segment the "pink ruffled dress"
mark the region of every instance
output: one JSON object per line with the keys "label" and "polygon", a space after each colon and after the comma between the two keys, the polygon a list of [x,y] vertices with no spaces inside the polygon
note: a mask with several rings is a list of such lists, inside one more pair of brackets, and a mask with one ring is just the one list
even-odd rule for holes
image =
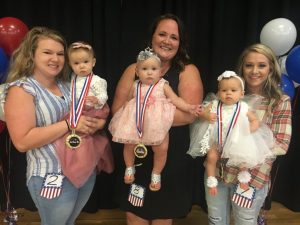
{"label": "pink ruffled dress", "polygon": [[[145,112],[144,117],[142,133],[142,137],[140,138],[137,131],[136,120],[136,92],[138,80],[134,83],[135,87],[134,96],[131,100],[118,110],[113,117],[109,125],[109,130],[112,135],[112,141],[122,143],[135,144],[142,143],[146,145],[158,145],[162,143],[172,125],[176,107],[167,99],[164,93],[163,87],[168,81],[162,78],[156,85],[152,91],[147,103]],[[145,95],[150,87],[149,85],[142,84],[141,91],[141,99],[143,100]],[[143,101],[140,102],[143,104]]]}
{"label": "pink ruffled dress", "polygon": [[[60,161],[63,173],[77,188],[81,187],[87,180],[96,168],[98,172],[103,171],[109,173],[113,172],[114,166],[113,157],[110,145],[109,140],[106,135],[103,131],[99,131],[92,135],[80,135],[82,142],[78,148],[74,149],[70,149],[65,143],[65,141],[69,133],[65,134],[65,135],[54,142],[56,148],[56,152]],[[109,112],[109,108],[107,104],[101,109],[96,109],[88,107],[83,111],[83,115],[91,116],[91,117],[104,119],[108,117]]]}

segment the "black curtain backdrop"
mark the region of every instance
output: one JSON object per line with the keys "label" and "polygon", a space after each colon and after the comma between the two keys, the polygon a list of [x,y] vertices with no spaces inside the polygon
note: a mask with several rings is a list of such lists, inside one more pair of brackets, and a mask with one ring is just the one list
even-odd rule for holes
{"label": "black curtain backdrop", "polygon": [[[32,0],[21,1],[16,0],[1,0],[0,7],[0,17],[16,17],[25,23],[29,29],[35,26],[47,26],[59,30],[65,37],[69,43],[74,41],[83,40],[92,44],[96,53],[97,61],[94,72],[108,81],[109,104],[111,105],[116,85],[122,72],[130,63],[134,62],[137,54],[144,46],[150,24],[157,15],[169,12],[177,15],[183,20],[187,28],[189,44],[189,51],[193,62],[200,70],[205,89],[205,93],[215,91],[217,86],[216,77],[225,70],[234,70],[239,55],[245,47],[259,41],[260,32],[264,25],[271,20],[278,18],[286,18],[292,21],[300,33],[300,0],[251,0],[247,1],[235,0],[83,0],[79,1],[63,0],[36,1]],[[272,198],[282,203],[291,210],[300,211],[300,182],[298,165],[300,158],[298,133],[299,129],[299,102],[297,93],[295,99],[293,121],[293,136],[288,154],[279,158],[276,169],[272,172],[276,180],[272,194]],[[25,181],[26,171],[26,162],[25,155],[18,152],[12,147],[10,154],[10,163],[8,163],[7,142],[8,136],[6,130],[0,134],[0,154],[5,176],[9,177],[11,182],[10,193],[12,205],[17,208],[35,209],[27,190]],[[92,195],[84,210],[90,212],[94,212],[102,208],[115,208],[119,206],[113,200],[115,180],[115,174],[107,174],[103,173],[98,176],[96,185]],[[1,208],[4,209],[6,203],[3,184],[2,177],[0,182]],[[204,195],[195,196],[195,203],[205,208]],[[113,148],[117,164],[122,161],[121,149]],[[195,181],[195,188],[204,188],[199,183]],[[197,159],[201,169],[203,159]],[[299,34],[295,46],[300,44]]]}

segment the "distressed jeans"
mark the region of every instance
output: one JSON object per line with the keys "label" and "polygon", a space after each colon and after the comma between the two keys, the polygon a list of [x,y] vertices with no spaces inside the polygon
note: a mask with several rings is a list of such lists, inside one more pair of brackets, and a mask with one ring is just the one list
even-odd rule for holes
{"label": "distressed jeans", "polygon": [[[268,193],[269,185],[267,184],[261,189],[257,189],[253,202],[252,207],[250,208],[246,208],[238,206],[237,204],[231,201],[235,188],[235,184],[227,184],[223,182],[219,182],[217,187],[218,193],[216,196],[212,196],[208,193],[208,189],[205,184],[206,199],[208,207],[208,219],[209,225],[230,225],[231,213],[232,210],[232,216],[235,225],[257,225],[257,218],[259,214],[261,208]],[[205,176],[206,181],[207,176]]]}

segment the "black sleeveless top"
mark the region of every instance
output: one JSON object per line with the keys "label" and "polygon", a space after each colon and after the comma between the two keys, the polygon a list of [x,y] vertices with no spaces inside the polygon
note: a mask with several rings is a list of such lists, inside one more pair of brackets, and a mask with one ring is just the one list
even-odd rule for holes
{"label": "black sleeveless top", "polygon": [[[151,179],[151,174],[153,166],[153,154],[151,150],[151,146],[147,146],[148,150],[148,154],[146,158],[142,159],[136,159],[135,164],[143,164],[136,167],[135,179],[134,183],[142,186],[146,188],[144,203],[142,207],[134,207],[128,200],[130,185],[124,184],[123,180],[125,168],[123,163],[123,167],[119,168],[118,169],[119,178],[117,184],[117,201],[119,202],[121,210],[132,212],[138,216],[148,220],[157,219],[167,219],[183,217],[188,214],[192,206],[193,186],[193,177],[195,180],[195,168],[194,160],[188,155],[186,153],[189,147],[189,129],[188,124],[184,126],[172,127],[169,133],[169,147],[166,165],[161,174],[161,190],[154,192],[149,190],[149,186]],[[179,74],[172,67],[164,77],[169,83],[173,90],[178,94]]]}

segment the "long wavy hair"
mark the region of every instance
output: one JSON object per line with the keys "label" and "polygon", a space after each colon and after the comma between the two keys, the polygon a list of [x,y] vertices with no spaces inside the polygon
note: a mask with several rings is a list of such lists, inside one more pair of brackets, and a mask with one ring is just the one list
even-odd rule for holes
{"label": "long wavy hair", "polygon": [[[274,53],[270,48],[265,45],[258,43],[256,43],[246,48],[242,53],[239,58],[236,70],[238,74],[244,76],[243,73],[243,68],[245,61],[245,59],[249,53],[253,52],[258,53],[263,55],[268,59],[270,68],[270,72],[265,82],[263,90],[263,94],[270,100],[275,98],[275,103],[279,101],[282,95],[282,92],[280,87],[281,81],[281,72],[279,64],[276,57]],[[246,86],[246,94],[247,92],[247,84]]]}
{"label": "long wavy hair", "polygon": [[[64,52],[67,53],[67,44],[64,38],[58,31],[45,27],[35,27],[28,31],[27,33],[17,49],[13,53],[10,59],[10,63],[9,70],[6,82],[11,82],[19,79],[23,77],[28,77],[32,75],[35,66],[34,59],[34,55],[38,45],[39,40],[44,38],[47,39],[49,38],[62,44],[64,48]],[[63,69],[57,77],[57,79],[65,80],[69,80],[69,67],[66,62],[67,62],[67,54],[65,54],[65,63]]]}
{"label": "long wavy hair", "polygon": [[187,64],[190,64],[190,58],[187,51],[188,44],[187,39],[187,31],[186,33],[184,24],[180,18],[175,15],[168,13],[167,13],[156,18],[153,23],[150,27],[150,35],[149,39],[147,42],[147,46],[152,46],[152,38],[157,28],[157,27],[162,20],[173,20],[177,23],[178,27],[179,37],[179,48],[173,60],[172,61],[172,66],[173,66],[180,72],[182,72]]}

